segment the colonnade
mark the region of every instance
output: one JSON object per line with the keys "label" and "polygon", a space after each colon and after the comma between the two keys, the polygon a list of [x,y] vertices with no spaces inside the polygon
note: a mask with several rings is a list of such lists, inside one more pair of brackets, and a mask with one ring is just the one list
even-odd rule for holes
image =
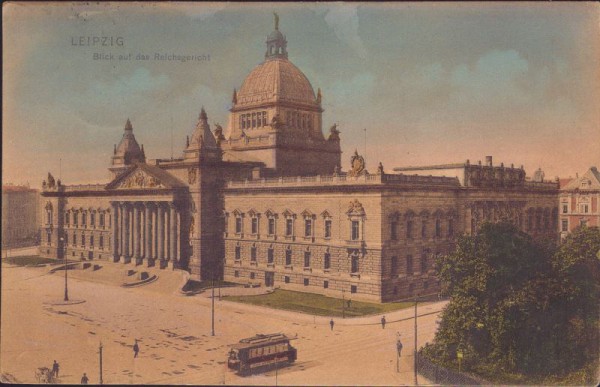
{"label": "colonnade", "polygon": [[162,268],[169,262],[176,267],[180,257],[180,232],[181,216],[174,204],[170,202],[111,202],[113,215],[112,220],[112,238],[113,244],[112,248],[114,261],[128,263],[134,260],[136,265],[141,265],[145,261],[148,266],[153,266],[157,260]]}

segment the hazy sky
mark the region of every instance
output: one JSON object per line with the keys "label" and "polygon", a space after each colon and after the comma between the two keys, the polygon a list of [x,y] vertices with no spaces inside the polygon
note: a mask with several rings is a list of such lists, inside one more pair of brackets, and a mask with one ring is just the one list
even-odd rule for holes
{"label": "hazy sky", "polygon": [[[529,176],[540,166],[548,177],[575,175],[600,162],[600,7],[593,3],[413,3],[391,4],[329,3],[309,4],[174,4],[3,4],[3,181],[39,186],[49,170],[58,178],[61,157],[63,183],[106,182],[114,143],[119,143],[127,117],[131,119],[138,142],[143,143],[148,158],[170,158],[172,137],[174,157],[181,157],[187,135],[191,134],[201,106],[205,106],[211,125],[227,123],[232,92],[264,57],[266,36],[273,30],[273,10],[280,14],[280,30],[287,36],[289,57],[323,93],[324,133],[336,121],[341,131],[344,169],[355,148],[364,153],[364,127],[367,131],[366,167],[374,173],[380,160],[389,172],[393,167],[482,160],[492,154],[496,163],[524,165]],[[81,37],[121,37],[124,46],[79,45]],[[155,54],[208,55],[210,60],[185,62],[153,60]],[[113,54],[115,60],[93,60],[94,53]],[[150,55],[151,60],[135,60],[138,54]],[[131,60],[118,60],[118,55],[130,56]]]}

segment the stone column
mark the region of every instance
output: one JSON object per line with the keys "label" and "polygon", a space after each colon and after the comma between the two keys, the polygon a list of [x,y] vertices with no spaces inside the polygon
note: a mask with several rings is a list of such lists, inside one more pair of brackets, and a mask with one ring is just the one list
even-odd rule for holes
{"label": "stone column", "polygon": [[126,204],[123,206],[124,230],[124,238],[123,257],[124,255],[123,263],[129,263],[131,258],[130,249],[130,217],[129,208]]}
{"label": "stone column", "polygon": [[170,222],[170,254],[169,254],[172,267],[175,268],[177,267],[177,262],[178,258],[176,248],[177,250],[177,212],[175,207],[172,202],[169,208]]}
{"label": "stone column", "polygon": [[157,214],[158,222],[157,220],[158,229],[157,236],[158,240],[157,253],[157,258],[160,262],[161,268],[163,267],[164,263],[163,264],[164,256],[164,242],[165,238],[164,227],[164,208],[159,203],[157,210]]}
{"label": "stone column", "polygon": [[133,232],[134,252],[135,264],[138,265],[141,263],[140,252],[140,217],[139,204],[135,202],[133,209]]}
{"label": "stone column", "polygon": [[118,236],[119,231],[118,222],[118,213],[119,205],[115,202],[111,202],[112,212],[112,225],[111,223],[112,231],[112,245],[113,261],[118,263],[119,257],[119,240]]}
{"label": "stone column", "polygon": [[146,260],[149,266],[152,259],[151,252],[151,214],[150,210],[149,203],[146,203],[145,207],[144,220],[144,256]]}
{"label": "stone column", "polygon": [[120,259],[124,261],[126,253],[124,249],[125,243],[125,232],[124,211],[125,213],[124,203],[120,203],[119,206],[119,249]]}

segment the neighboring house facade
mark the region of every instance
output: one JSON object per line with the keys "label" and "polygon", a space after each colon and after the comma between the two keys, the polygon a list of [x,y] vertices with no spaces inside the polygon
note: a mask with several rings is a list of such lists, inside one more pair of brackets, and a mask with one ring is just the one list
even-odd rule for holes
{"label": "neighboring house facade", "polygon": [[600,198],[600,173],[596,167],[591,167],[586,173],[573,179],[563,180],[561,182],[559,201],[560,222],[559,227],[561,238],[565,237],[576,228],[582,225],[591,226],[600,226],[600,210],[599,206]]}
{"label": "neighboring house facade", "polygon": [[39,191],[25,186],[3,185],[2,188],[2,248],[8,248],[37,245],[39,234],[39,221],[38,216]]}

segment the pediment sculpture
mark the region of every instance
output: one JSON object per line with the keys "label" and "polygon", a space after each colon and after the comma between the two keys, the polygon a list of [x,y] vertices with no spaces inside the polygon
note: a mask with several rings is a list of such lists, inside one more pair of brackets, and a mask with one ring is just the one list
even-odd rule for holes
{"label": "pediment sculpture", "polygon": [[138,170],[128,176],[118,185],[117,189],[147,188],[164,188],[164,186],[157,178],[146,173],[140,170]]}

